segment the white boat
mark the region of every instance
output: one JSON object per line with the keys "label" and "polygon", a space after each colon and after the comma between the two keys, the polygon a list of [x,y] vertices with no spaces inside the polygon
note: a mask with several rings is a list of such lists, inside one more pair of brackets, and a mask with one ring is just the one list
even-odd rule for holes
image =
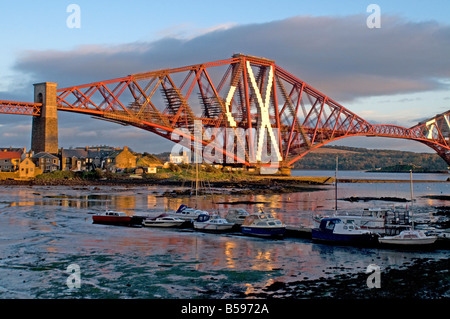
{"label": "white boat", "polygon": [[228,222],[240,225],[244,222],[245,218],[250,215],[246,210],[241,208],[236,208],[238,209],[230,209],[226,215],[225,218]]}
{"label": "white boat", "polygon": [[246,217],[241,227],[242,233],[251,235],[267,237],[278,236],[284,236],[286,229],[286,225],[280,220],[275,218],[269,213],[265,213],[261,212],[261,213],[252,214]]}
{"label": "white boat", "polygon": [[420,230],[416,230],[412,229],[413,230],[407,230],[401,231],[398,235],[394,236],[385,236],[378,239],[379,243],[383,244],[394,245],[409,246],[428,245],[433,244],[437,240],[437,236],[427,236],[424,232]]}
{"label": "white boat", "polygon": [[201,214],[193,224],[195,229],[205,231],[225,231],[230,230],[233,228],[234,224],[227,221],[226,219],[222,218],[218,215],[207,215]]}
{"label": "white boat", "polygon": [[356,211],[352,212],[352,211],[341,212],[337,211],[333,214],[325,216],[321,215],[317,215],[313,216],[313,220],[314,228],[319,228],[322,218],[337,218],[341,219],[345,223],[352,223],[364,230],[368,230],[375,233],[382,233],[385,231],[385,227],[386,215],[391,210],[387,209],[362,209],[364,210]]}
{"label": "white boat", "polygon": [[[427,236],[424,231],[414,229],[414,222],[413,222],[410,230],[405,230],[401,231],[398,235],[392,236],[384,236],[379,238],[378,240],[380,244],[402,246],[400,247],[417,246],[430,245],[435,243],[438,237],[436,236]],[[413,186],[412,170],[410,170],[411,190],[411,201],[413,204],[413,189],[412,184]]]}
{"label": "white boat", "polygon": [[196,220],[199,216],[203,214],[205,215],[209,215],[209,212],[202,210],[197,210],[199,209],[189,207],[185,205],[180,205],[180,206],[176,212],[168,214],[170,215],[170,216],[185,220]]}
{"label": "white boat", "polygon": [[170,216],[166,214],[163,214],[159,216],[154,218],[148,218],[143,221],[143,225],[149,227],[180,227],[184,222],[185,224],[185,220]]}

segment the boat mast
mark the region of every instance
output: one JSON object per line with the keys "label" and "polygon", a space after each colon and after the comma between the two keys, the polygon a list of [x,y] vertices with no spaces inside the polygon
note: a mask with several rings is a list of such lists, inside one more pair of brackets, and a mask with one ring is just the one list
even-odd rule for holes
{"label": "boat mast", "polygon": [[411,199],[411,203],[410,208],[411,206],[411,212],[410,217],[411,215],[412,230],[414,230],[414,222],[412,214],[413,212],[412,208],[413,204],[413,179],[412,168],[410,171],[410,185]]}
{"label": "boat mast", "polygon": [[199,138],[201,138],[202,134],[201,122],[195,121],[194,126],[194,144],[195,156],[196,174],[195,195],[195,208],[197,208],[198,201],[198,197],[199,171],[199,152],[203,151],[202,150],[201,147],[202,147],[200,143],[201,143]]}
{"label": "boat mast", "polygon": [[410,171],[410,186],[411,190],[410,188],[411,196],[411,205],[413,205],[413,181],[412,168]]}
{"label": "boat mast", "polygon": [[195,192],[195,208],[197,208],[198,198],[198,184],[199,180],[198,173],[199,175],[198,168],[199,170],[198,163],[198,154],[196,149],[195,156],[196,174]]}
{"label": "boat mast", "polygon": [[336,157],[336,161],[335,178],[335,212],[337,212],[337,186],[338,180],[337,180],[338,164],[338,154]]}

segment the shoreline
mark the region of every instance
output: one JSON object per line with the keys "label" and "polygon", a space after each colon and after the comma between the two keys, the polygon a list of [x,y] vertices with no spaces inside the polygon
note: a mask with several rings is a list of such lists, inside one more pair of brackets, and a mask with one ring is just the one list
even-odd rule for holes
{"label": "shoreline", "polygon": [[[32,179],[28,180],[10,179],[0,180],[0,185],[24,185],[29,186],[36,185],[53,186],[89,185],[160,185],[185,186],[196,182],[192,179],[173,179],[169,178],[163,179],[144,179],[129,178],[107,179]],[[215,187],[228,187],[271,186],[273,185],[280,186],[330,185],[335,183],[335,177],[308,177],[263,175],[261,176],[252,176],[220,180],[220,179],[206,182]],[[338,178],[337,183],[410,183],[410,180],[373,179],[364,179]],[[450,183],[450,181],[436,180],[415,180],[414,183]]]}
{"label": "shoreline", "polygon": [[[217,180],[209,182],[200,186],[199,195],[216,195],[226,193],[232,195],[275,194],[309,192],[322,191],[334,187],[335,177],[303,177],[269,176],[260,177],[248,176],[248,180],[242,177],[235,177],[228,180]],[[56,187],[60,186],[75,187],[90,187],[109,186],[136,187],[163,186],[168,187],[172,186],[175,188],[167,190],[159,196],[170,197],[176,197],[191,196],[193,187],[195,186],[195,180],[189,179],[175,179],[171,178],[157,179],[135,179],[131,178],[111,179],[85,179],[77,178],[75,179],[45,179],[23,180],[0,180],[0,185],[7,186],[16,186],[31,187],[35,186]],[[410,200],[405,198],[391,197],[376,197],[370,196],[366,197],[354,196],[345,198],[341,198],[341,200],[352,202],[365,202],[378,200],[382,200],[390,202],[410,202]],[[410,181],[382,180],[338,179],[338,183],[410,183]],[[439,195],[428,195],[423,197],[431,199],[450,200],[450,195]],[[443,181],[416,181],[416,183],[450,183]]]}

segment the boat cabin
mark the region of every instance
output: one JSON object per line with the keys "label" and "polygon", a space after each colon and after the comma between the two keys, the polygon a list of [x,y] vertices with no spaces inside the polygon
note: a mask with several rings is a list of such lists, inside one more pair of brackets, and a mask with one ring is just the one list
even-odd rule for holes
{"label": "boat cabin", "polygon": [[336,225],[336,224],[341,223],[341,220],[337,218],[323,218],[320,222],[319,229],[323,231],[331,232],[332,233]]}
{"label": "boat cabin", "polygon": [[351,222],[343,222],[341,219],[337,218],[323,218],[320,223],[319,229],[322,231],[327,232],[333,233],[336,229],[336,231],[351,233],[352,232],[362,231],[360,230],[362,229],[355,224]]}
{"label": "boat cabin", "polygon": [[204,222],[208,221],[211,217],[210,215],[202,214],[198,216],[196,221],[199,222]]}
{"label": "boat cabin", "polygon": [[244,226],[254,225],[257,226],[278,226],[283,224],[280,220],[274,218],[271,214],[267,213],[259,213],[257,214],[253,214],[246,217],[243,223]]}
{"label": "boat cabin", "polygon": [[108,211],[107,210],[104,214],[104,216],[105,216],[122,217],[127,216],[124,212]]}

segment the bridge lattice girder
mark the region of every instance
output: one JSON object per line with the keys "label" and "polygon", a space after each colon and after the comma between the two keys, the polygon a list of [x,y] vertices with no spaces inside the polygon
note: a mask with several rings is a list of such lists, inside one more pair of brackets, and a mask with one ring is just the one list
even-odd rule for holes
{"label": "bridge lattice girder", "polygon": [[[134,126],[150,131],[194,150],[196,142],[203,147],[205,157],[217,162],[239,162],[246,165],[279,163],[291,165],[312,150],[334,140],[351,136],[378,136],[409,139],[421,142],[431,147],[450,165],[449,124],[450,110],[410,128],[390,125],[373,125],[277,65],[271,60],[238,54],[230,59],[178,68],[153,71],[111,80],[59,89],[57,98],[58,110],[88,114],[106,120]],[[39,115],[39,104],[22,105],[0,101],[0,112],[20,114]],[[270,155],[269,161],[265,160],[264,155]]]}
{"label": "bridge lattice girder", "polygon": [[26,102],[10,101],[0,100],[0,113],[11,114],[28,115],[39,116],[41,113],[41,108],[42,104],[40,103],[32,103]]}

